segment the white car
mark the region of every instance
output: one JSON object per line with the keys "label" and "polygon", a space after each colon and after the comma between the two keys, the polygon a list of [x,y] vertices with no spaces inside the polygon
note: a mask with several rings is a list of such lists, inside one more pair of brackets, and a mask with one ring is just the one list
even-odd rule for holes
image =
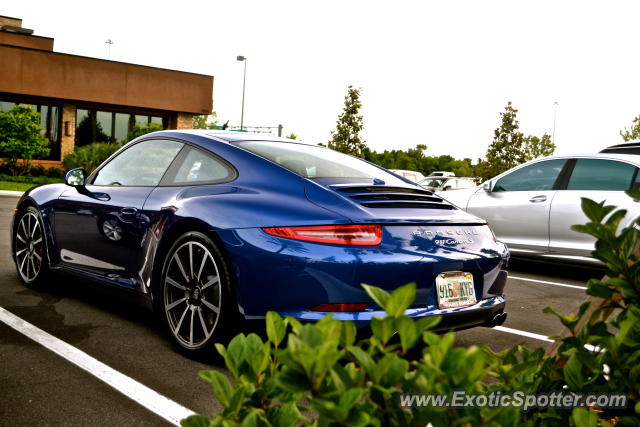
{"label": "white car", "polygon": [[435,171],[431,173],[430,172],[429,177],[455,177],[455,175],[453,172],[443,171]]}
{"label": "white car", "polygon": [[421,172],[408,170],[402,170],[390,169],[390,171],[407,179],[413,182],[417,182],[423,180],[425,177]]}
{"label": "white car", "polygon": [[513,168],[475,188],[442,192],[438,195],[465,210],[486,220],[494,231],[498,239],[506,243],[514,256],[529,256],[559,258],[570,261],[587,262],[598,262],[590,256],[594,248],[595,239],[589,235],[572,231],[570,227],[575,224],[585,224],[588,220],[581,209],[581,198],[585,197],[623,208],[628,212],[620,227],[627,227],[640,216],[640,201],[630,198],[624,191],[633,188],[640,189],[640,156],[632,155],[599,153],[589,155],[557,156],[533,160]]}
{"label": "white car", "polygon": [[474,179],[469,177],[448,177],[430,176],[418,182],[418,185],[432,191],[445,191],[469,188],[476,187],[477,185]]}

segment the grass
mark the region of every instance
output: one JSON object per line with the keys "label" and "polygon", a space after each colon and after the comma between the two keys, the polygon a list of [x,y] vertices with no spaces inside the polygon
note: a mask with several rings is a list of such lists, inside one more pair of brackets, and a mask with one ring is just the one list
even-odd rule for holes
{"label": "grass", "polygon": [[0,190],[22,191],[23,192],[33,187],[38,184],[26,183],[11,182],[5,181],[0,181]]}
{"label": "grass", "polygon": [[63,178],[54,178],[43,176],[37,177],[0,175],[0,190],[22,191],[23,192],[37,185],[50,183],[63,182]]}

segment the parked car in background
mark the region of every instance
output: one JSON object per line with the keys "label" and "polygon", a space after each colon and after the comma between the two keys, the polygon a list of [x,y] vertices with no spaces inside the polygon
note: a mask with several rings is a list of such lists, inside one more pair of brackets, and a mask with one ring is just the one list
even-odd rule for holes
{"label": "parked car in background", "polygon": [[608,147],[600,151],[600,153],[610,153],[625,154],[629,154],[640,155],[640,140],[635,140],[637,141],[632,141],[627,143],[619,144]]}
{"label": "parked car in background", "polygon": [[435,171],[431,173],[430,172],[429,177],[453,177],[456,175],[452,172],[444,171]]}
{"label": "parked car in background", "polygon": [[469,177],[444,177],[430,176],[418,182],[419,185],[431,191],[445,191],[470,188],[477,186],[474,179]]}
{"label": "parked car in background", "polygon": [[69,170],[64,183],[34,187],[20,198],[11,223],[11,248],[19,279],[26,285],[55,285],[47,276],[54,271],[63,271],[120,288],[142,297],[157,310],[174,342],[185,351],[196,352],[224,338],[247,322],[262,322],[269,310],[304,321],[317,321],[328,314],[364,326],[375,316],[385,315],[360,286],[364,282],[390,291],[409,282],[417,283],[417,300],[405,313],[411,317],[442,315],[442,328],[500,324],[506,319],[504,292],[508,251],[503,243],[496,241],[486,222],[459,209],[430,192],[368,162],[325,148],[257,134],[217,131],[164,131],[145,134],[118,150],[89,176],[80,168]]}
{"label": "parked car in background", "polygon": [[573,224],[583,224],[588,221],[581,209],[581,198],[585,197],[625,209],[629,212],[620,227],[628,226],[640,216],[640,202],[627,196],[624,191],[633,188],[640,188],[640,157],[633,155],[600,153],[591,155],[557,156],[534,160],[516,167],[488,181],[476,188],[439,193],[443,198],[475,215],[486,219],[500,240],[507,244],[514,256],[528,256],[560,258],[567,260],[591,262],[595,261],[590,255],[594,248],[595,241],[592,236],[570,230]]}
{"label": "parked car in background", "polygon": [[425,178],[425,176],[421,173],[417,171],[405,170],[390,169],[390,171],[407,179],[413,182],[417,182]]}

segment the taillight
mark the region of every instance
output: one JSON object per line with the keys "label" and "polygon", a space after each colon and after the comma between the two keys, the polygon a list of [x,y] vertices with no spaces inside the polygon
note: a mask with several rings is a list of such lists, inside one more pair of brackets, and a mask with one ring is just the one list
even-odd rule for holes
{"label": "taillight", "polygon": [[311,309],[312,311],[331,312],[357,312],[364,311],[370,303],[339,303],[337,304],[321,304],[316,306]]}
{"label": "taillight", "polygon": [[279,237],[312,242],[341,245],[373,246],[379,244],[382,240],[382,229],[380,225],[330,225],[328,226],[307,226],[285,227],[275,227],[263,228],[263,231],[271,235]]}

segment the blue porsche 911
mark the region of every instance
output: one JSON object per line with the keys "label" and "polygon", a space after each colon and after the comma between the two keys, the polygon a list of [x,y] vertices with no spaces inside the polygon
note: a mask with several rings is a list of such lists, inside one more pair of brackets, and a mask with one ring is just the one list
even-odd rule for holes
{"label": "blue porsche 911", "polygon": [[410,282],[417,283],[417,299],[406,314],[413,317],[443,315],[441,329],[500,324],[506,318],[504,293],[508,249],[495,238],[485,221],[461,211],[434,194],[372,163],[318,146],[242,132],[206,131],[163,131],[145,135],[125,145],[88,176],[82,168],[69,171],[63,184],[42,185],[27,192],[19,200],[12,225],[12,252],[21,281],[28,285],[48,285],[53,271],[64,271],[139,293],[145,297],[162,318],[176,343],[185,350],[197,351],[243,327],[246,322],[261,321],[270,310],[305,321],[315,321],[328,314],[366,326],[372,317],[385,315],[361,287],[362,282],[390,290]]}

